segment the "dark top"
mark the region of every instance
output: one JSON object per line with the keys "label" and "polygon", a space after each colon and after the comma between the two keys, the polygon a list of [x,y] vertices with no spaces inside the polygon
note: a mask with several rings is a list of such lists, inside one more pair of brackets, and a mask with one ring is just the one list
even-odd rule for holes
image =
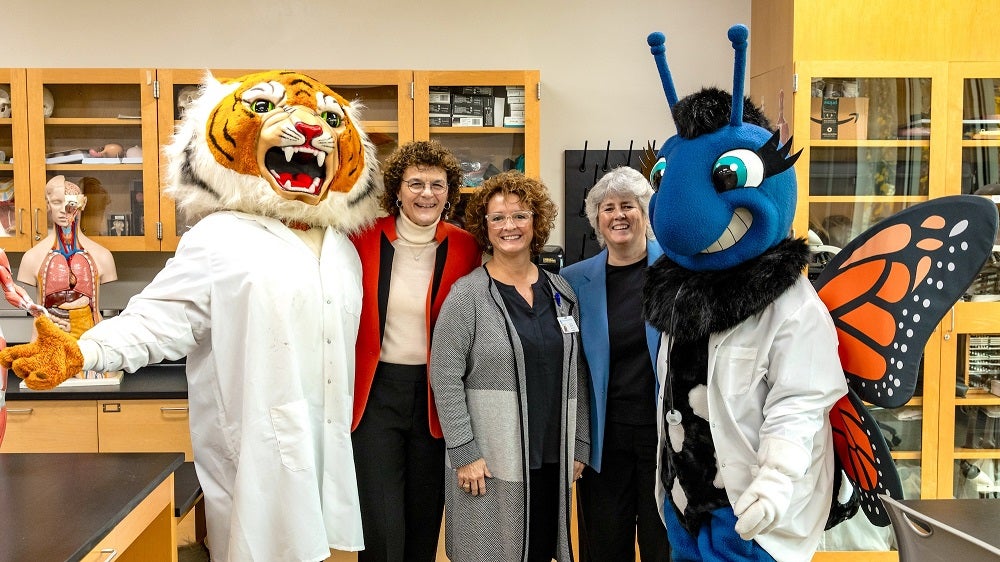
{"label": "dark top", "polygon": [[645,324],[642,314],[642,288],[647,261],[644,256],[640,261],[624,266],[606,265],[606,279],[608,330],[610,349],[606,415],[608,422],[621,423],[632,425],[656,425],[655,378],[646,338]]}
{"label": "dark top", "polygon": [[59,387],[46,391],[36,391],[19,387],[21,380],[12,371],[8,371],[8,381],[6,397],[10,408],[9,402],[23,400],[97,400],[160,399],[187,399],[188,393],[184,363],[172,363],[166,362],[141,368],[133,373],[125,373],[119,385],[102,385],[75,387]]}
{"label": "dark top", "polygon": [[557,320],[552,291],[544,273],[540,272],[538,280],[532,286],[534,304],[530,307],[514,286],[496,283],[518,335],[524,352],[529,442],[529,469],[539,469],[543,463],[558,463],[560,443],[561,389],[563,350],[562,333]]}
{"label": "dark top", "polygon": [[79,560],[92,549],[160,484],[182,464],[183,455],[179,453],[8,453],[0,455],[0,528],[5,529],[0,556],[0,561],[46,561],[55,562]]}

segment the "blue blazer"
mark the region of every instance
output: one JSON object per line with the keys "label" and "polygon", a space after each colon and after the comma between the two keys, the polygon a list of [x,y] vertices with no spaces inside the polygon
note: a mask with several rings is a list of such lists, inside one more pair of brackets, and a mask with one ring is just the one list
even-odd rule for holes
{"label": "blue blazer", "polygon": [[[591,456],[589,466],[600,473],[606,417],[607,390],[609,381],[610,344],[609,339],[606,282],[606,267],[609,251],[605,248],[597,255],[562,269],[560,273],[571,285],[579,300],[581,324],[580,329],[584,353],[589,367],[591,388],[590,396],[591,406],[590,414],[591,430]],[[646,322],[646,338],[654,371],[661,334]],[[647,262],[650,266],[663,254],[656,240],[647,240]],[[650,388],[650,399],[655,402],[657,389]]]}

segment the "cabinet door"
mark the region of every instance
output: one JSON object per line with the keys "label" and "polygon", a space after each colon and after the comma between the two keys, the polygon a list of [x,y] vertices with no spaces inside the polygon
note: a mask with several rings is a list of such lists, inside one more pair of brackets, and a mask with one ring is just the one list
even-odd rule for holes
{"label": "cabinet door", "polygon": [[83,233],[110,250],[159,250],[155,226],[158,219],[157,190],[158,144],[156,133],[154,86],[155,71],[147,69],[30,69],[26,72],[30,131],[29,146],[32,187],[31,205],[32,243],[41,241],[48,232],[49,219],[44,194],[46,181],[59,174],[80,186],[88,201],[79,223]]}
{"label": "cabinet door", "polygon": [[7,452],[98,452],[97,419],[97,412],[94,401],[51,400],[25,401],[7,401],[8,417],[6,433],[0,451]]}
{"label": "cabinet door", "polygon": [[[361,113],[363,128],[377,147],[379,159],[383,160],[402,142],[406,142],[413,139],[412,103],[412,72],[405,70],[304,70],[302,72],[324,82],[348,101],[360,101],[364,108]],[[159,137],[161,145],[169,144],[184,107],[204,77],[205,70],[183,69],[160,69],[157,74],[160,94],[158,105]],[[161,176],[160,206],[163,225],[163,251],[175,250],[180,237],[193,223],[177,211],[176,205],[161,189],[166,186],[166,178]],[[213,69],[211,73],[218,78],[233,78],[260,70],[244,69]]]}
{"label": "cabinet door", "polygon": [[0,135],[0,199],[0,246],[9,252],[26,250],[31,247],[30,226],[27,220],[30,203],[30,188],[28,172],[28,154],[26,74],[24,69],[0,69]]}
{"label": "cabinet door", "polygon": [[184,452],[187,462],[193,459],[188,418],[187,400],[99,400],[97,422],[100,452]]}
{"label": "cabinet door", "polygon": [[461,163],[465,174],[463,181],[467,191],[475,190],[484,179],[503,171],[519,169],[528,176],[538,178],[540,173],[539,152],[539,71],[414,71],[414,127],[415,139],[436,139],[453,152]]}

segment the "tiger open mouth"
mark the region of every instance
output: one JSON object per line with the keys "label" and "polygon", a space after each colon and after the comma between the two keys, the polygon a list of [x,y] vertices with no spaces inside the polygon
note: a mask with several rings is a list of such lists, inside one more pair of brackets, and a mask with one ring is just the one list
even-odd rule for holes
{"label": "tiger open mouth", "polygon": [[291,192],[318,195],[326,177],[326,169],[324,165],[327,153],[305,146],[287,146],[285,147],[274,147],[267,150],[264,161],[265,167],[282,189]]}

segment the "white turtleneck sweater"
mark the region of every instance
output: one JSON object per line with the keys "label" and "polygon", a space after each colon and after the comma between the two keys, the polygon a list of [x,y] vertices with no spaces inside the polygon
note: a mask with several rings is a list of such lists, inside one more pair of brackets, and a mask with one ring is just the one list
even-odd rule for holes
{"label": "white turtleneck sweater", "polygon": [[395,250],[392,267],[385,326],[380,359],[385,362],[406,365],[422,365],[427,363],[428,337],[426,326],[426,310],[428,294],[435,261],[437,243],[434,239],[438,221],[428,226],[419,226],[400,213],[396,219],[397,240],[393,243]]}

